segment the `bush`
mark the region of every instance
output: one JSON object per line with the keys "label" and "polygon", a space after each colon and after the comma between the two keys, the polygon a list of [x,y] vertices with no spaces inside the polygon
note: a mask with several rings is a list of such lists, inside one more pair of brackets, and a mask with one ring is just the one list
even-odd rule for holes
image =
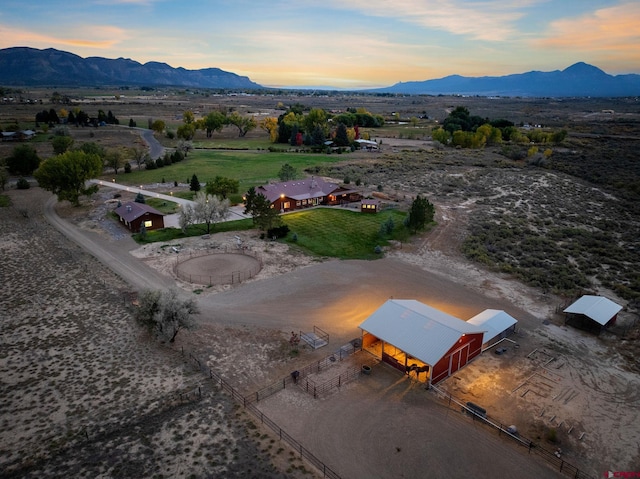
{"label": "bush", "polygon": [[270,238],[281,238],[286,237],[290,230],[288,226],[286,225],[281,225],[283,226],[272,228],[267,230],[267,237]]}
{"label": "bush", "polygon": [[22,190],[31,188],[30,187],[30,183],[24,178],[22,177],[18,179],[16,185],[17,189],[21,189]]}
{"label": "bush", "polygon": [[124,172],[127,173],[131,173],[132,171],[132,167],[130,163],[128,162],[127,161],[124,165]]}
{"label": "bush", "polygon": [[156,162],[153,160],[151,159],[149,159],[145,161],[145,169],[149,170],[153,170],[157,168]]}

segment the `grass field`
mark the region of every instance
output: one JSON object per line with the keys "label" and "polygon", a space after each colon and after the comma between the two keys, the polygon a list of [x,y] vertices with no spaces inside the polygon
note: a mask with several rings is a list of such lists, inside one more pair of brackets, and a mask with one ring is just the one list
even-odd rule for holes
{"label": "grass field", "polygon": [[[304,169],[328,163],[336,163],[347,159],[348,155],[334,155],[303,153],[294,153],[259,151],[231,151],[197,150],[190,153],[184,161],[157,169],[136,171],[131,173],[118,175],[117,179],[119,183],[131,185],[141,184],[160,183],[163,179],[168,182],[177,181],[181,183],[188,182],[194,173],[203,184],[217,176],[221,176],[239,180],[241,193],[252,187],[278,177],[281,166],[287,163],[297,170],[299,177],[305,176]],[[111,180],[112,175],[106,175]]]}
{"label": "grass field", "polygon": [[[284,222],[291,230],[285,241],[293,243],[313,254],[344,259],[372,259],[382,256],[374,251],[377,246],[386,246],[390,239],[402,241],[406,240],[410,234],[403,224],[406,214],[395,210],[389,210],[376,214],[363,214],[358,211],[328,208],[320,208],[311,210],[288,214],[283,217]],[[386,222],[391,217],[395,226],[391,235],[379,235],[381,225]]]}

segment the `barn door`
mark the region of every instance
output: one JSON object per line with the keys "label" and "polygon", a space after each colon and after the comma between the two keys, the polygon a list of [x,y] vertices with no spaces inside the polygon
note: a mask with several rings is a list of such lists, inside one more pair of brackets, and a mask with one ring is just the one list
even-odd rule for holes
{"label": "barn door", "polygon": [[449,376],[453,373],[458,370],[467,363],[470,349],[470,344],[465,344],[464,346],[457,350],[452,353],[450,357],[449,368]]}

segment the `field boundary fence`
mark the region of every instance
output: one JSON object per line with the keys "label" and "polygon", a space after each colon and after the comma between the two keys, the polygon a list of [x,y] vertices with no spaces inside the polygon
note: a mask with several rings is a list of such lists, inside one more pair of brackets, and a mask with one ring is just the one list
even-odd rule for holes
{"label": "field boundary fence", "polygon": [[[279,438],[287,443],[292,449],[298,453],[310,463],[327,478],[332,479],[341,479],[341,476],[334,471],[301,444],[273,421],[260,411],[256,404],[258,401],[256,393],[245,396],[240,393],[223,378],[212,370],[209,367],[190,352],[186,351],[182,348],[182,356],[201,372],[206,375],[218,386],[225,391],[263,424],[273,431]],[[200,387],[197,392],[201,393]]]}
{"label": "field boundary fence", "polygon": [[468,402],[464,402],[451,394],[431,384],[430,389],[444,406],[467,415],[471,417],[473,421],[481,424],[497,432],[499,436],[503,436],[510,439],[516,444],[527,448],[530,455],[535,454],[543,458],[547,462],[552,465],[555,470],[569,477],[576,479],[594,479],[594,477],[579,469],[575,466],[564,460],[555,453],[544,448],[537,443],[515,432],[510,431],[508,426],[506,427],[498,421],[494,420],[487,415],[483,409],[476,405]]}

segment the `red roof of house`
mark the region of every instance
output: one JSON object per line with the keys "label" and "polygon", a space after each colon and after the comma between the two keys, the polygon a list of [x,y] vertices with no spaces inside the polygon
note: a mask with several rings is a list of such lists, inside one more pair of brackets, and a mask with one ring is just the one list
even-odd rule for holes
{"label": "red roof of house", "polygon": [[115,213],[129,223],[134,220],[148,213],[163,216],[165,215],[152,207],[142,203],[132,202],[128,202],[119,206],[121,207],[116,208]]}

